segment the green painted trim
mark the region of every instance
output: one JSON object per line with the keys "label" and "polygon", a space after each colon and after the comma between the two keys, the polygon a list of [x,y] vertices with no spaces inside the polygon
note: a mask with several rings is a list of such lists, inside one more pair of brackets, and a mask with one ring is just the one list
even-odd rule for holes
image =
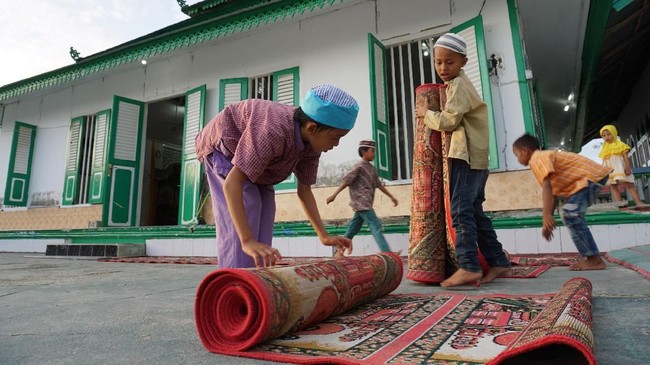
{"label": "green painted trim", "polygon": [[534,136],[535,134],[534,122],[532,108],[532,103],[527,79],[526,78],[526,62],[524,58],[524,53],[522,47],[522,40],[519,25],[518,8],[517,10],[516,0],[507,0],[510,26],[517,71],[517,76],[521,98],[522,111],[524,123],[525,132]]}
{"label": "green painted trim", "polygon": [[[0,231],[0,240],[17,239],[67,239],[74,243],[143,243],[149,239],[175,239],[198,238],[215,238],[215,225],[198,225],[196,226],[134,227],[108,227],[89,229],[55,230],[30,230]],[[650,222],[650,215],[625,212],[605,212],[605,213],[586,214],[586,221],[591,226],[602,225],[644,224]],[[305,220],[297,222],[279,222],[274,225],[274,237],[293,237],[316,236],[311,224]],[[492,218],[494,229],[541,228],[543,220],[541,216],[518,218]],[[404,217],[403,222],[392,224],[384,224],[384,234],[409,234],[409,226],[408,217]],[[340,224],[329,224],[325,227],[329,233],[335,235],[343,235],[347,229],[347,222]],[[359,234],[367,235],[371,234],[365,225]],[[562,225],[559,215],[554,217],[558,225]]]}
{"label": "green painted trim", "polygon": [[612,8],[619,12],[624,8],[631,4],[634,0],[614,0],[613,3]]}
{"label": "green painted trim", "polygon": [[451,32],[455,33],[474,26],[475,33],[478,62],[479,67],[482,92],[482,97],[488,108],[489,130],[489,164],[488,168],[492,170],[499,168],[499,156],[497,144],[497,138],[494,113],[494,109],[489,71],[488,62],[488,58],[485,43],[485,36],[482,19],[480,15],[451,29]]}
{"label": "green painted trim", "polygon": [[589,104],[589,97],[591,93],[592,85],[596,81],[599,65],[600,54],[605,33],[606,26],[612,6],[612,0],[604,0],[602,1],[591,1],[589,11],[585,33],[585,38],[583,46],[580,89],[576,101],[577,105],[576,122],[576,129],[574,139],[574,146],[582,146],[584,135],[584,131],[590,117],[588,114]]}
{"label": "green painted trim", "polygon": [[114,69],[128,63],[135,63],[154,56],[166,54],[175,50],[187,48],[231,35],[245,32],[279,22],[285,21],[289,18],[308,13],[312,13],[327,6],[331,6],[336,2],[342,3],[347,0],[283,0],[221,18],[218,13],[210,13],[192,18],[96,54],[81,59],[73,65],[68,66],[0,87],[0,101],[81,79],[89,75]]}

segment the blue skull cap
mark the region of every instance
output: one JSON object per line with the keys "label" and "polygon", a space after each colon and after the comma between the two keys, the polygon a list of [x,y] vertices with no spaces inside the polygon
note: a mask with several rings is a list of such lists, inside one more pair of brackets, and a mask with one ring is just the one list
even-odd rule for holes
{"label": "blue skull cap", "polygon": [[321,85],[313,87],[309,90],[300,105],[304,113],[310,118],[319,123],[332,127],[345,130],[351,130],[355,123],[358,113],[359,108],[355,99],[350,95],[344,91],[332,85]]}

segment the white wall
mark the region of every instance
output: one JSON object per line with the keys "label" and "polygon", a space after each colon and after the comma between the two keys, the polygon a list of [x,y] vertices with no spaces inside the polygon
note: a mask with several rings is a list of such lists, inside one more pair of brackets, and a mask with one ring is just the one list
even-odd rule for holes
{"label": "white wall", "polygon": [[[149,59],[145,68],[138,61],[104,74],[94,75],[72,87],[67,87],[36,97],[25,97],[17,104],[8,104],[5,111],[5,122],[0,135],[0,192],[4,190],[14,120],[18,120],[38,126],[30,195],[37,192],[62,191],[68,126],[71,118],[94,113],[112,107],[113,95],[151,102],[182,94],[190,89],[203,84],[207,86],[206,123],[217,113],[219,80],[234,77],[252,77],[295,66],[300,67],[300,96],[304,95],[310,87],[323,83],[332,83],[351,93],[359,102],[360,110],[356,126],[335,149],[323,155],[322,163],[341,163],[357,159],[356,150],[358,140],[372,137],[371,108],[367,33],[373,33],[388,45],[426,36],[440,34],[480,14],[481,2],[471,1],[391,0],[361,1],[338,6],[334,11],[297,21],[290,19],[265,29],[234,36]],[[488,51],[500,54],[504,59],[505,68],[497,86],[492,87],[501,166],[520,170],[507,146],[524,131],[506,0],[486,2],[482,12]]]}

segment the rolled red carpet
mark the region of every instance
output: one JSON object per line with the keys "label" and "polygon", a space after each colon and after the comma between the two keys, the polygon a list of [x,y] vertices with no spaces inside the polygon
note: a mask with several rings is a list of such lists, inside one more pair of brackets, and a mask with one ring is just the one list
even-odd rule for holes
{"label": "rolled red carpet", "polygon": [[398,287],[402,279],[403,267],[400,257],[390,252],[375,255],[337,259],[329,259],[292,266],[281,266],[257,269],[218,269],[208,274],[199,285],[195,302],[195,319],[199,336],[204,346],[213,353],[233,354],[282,335],[302,329],[389,293]]}

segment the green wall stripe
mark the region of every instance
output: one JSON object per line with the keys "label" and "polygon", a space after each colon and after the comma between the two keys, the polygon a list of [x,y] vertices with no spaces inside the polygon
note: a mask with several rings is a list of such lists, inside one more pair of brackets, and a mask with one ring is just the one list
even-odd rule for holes
{"label": "green wall stripe", "polygon": [[[67,239],[74,243],[143,243],[149,239],[168,239],[211,238],[215,237],[215,225],[201,225],[200,226],[146,227],[107,227],[91,229],[56,230],[28,230],[0,231],[0,240],[15,239]],[[650,215],[621,212],[592,213],[586,216],[587,224],[592,225],[606,225],[641,224],[650,223]],[[302,222],[284,222],[275,224],[274,237],[311,237],[316,235],[310,223],[301,221]],[[542,216],[515,218],[493,218],[493,225],[495,229],[542,228]],[[384,234],[405,234],[409,232],[408,220],[405,216],[404,222],[392,224],[384,224]],[[339,224],[328,224],[326,227],[329,233],[335,235],[343,235],[347,228],[347,220]],[[364,225],[360,234],[365,235],[371,234]],[[555,216],[556,221],[561,225],[560,216]]]}

